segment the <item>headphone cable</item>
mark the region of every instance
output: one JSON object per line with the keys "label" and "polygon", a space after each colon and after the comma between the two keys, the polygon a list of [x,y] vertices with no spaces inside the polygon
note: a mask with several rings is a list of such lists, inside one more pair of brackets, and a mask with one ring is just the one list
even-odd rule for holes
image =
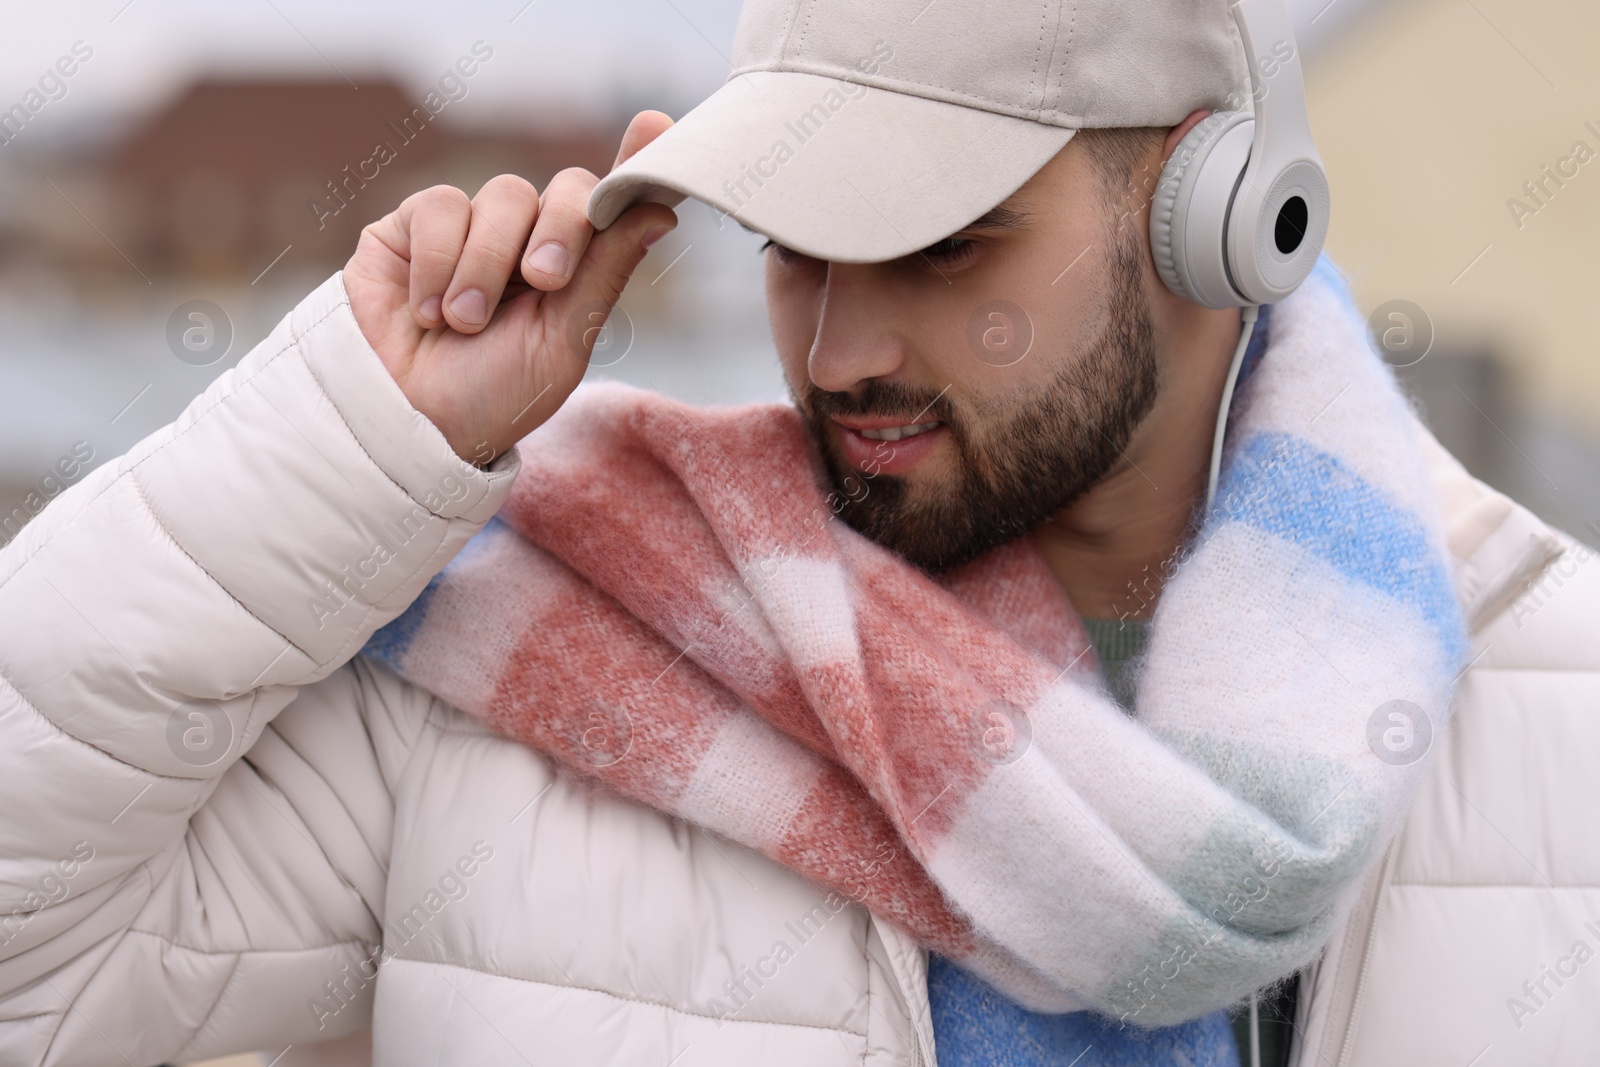
{"label": "headphone cable", "polygon": [[1211,511],[1219,477],[1224,436],[1227,420],[1244,355],[1258,317],[1258,307],[1254,305],[1245,305],[1242,310],[1242,322],[1240,335],[1229,369],[1219,409],[1212,446],[1204,508],[1201,521],[1203,525]]}

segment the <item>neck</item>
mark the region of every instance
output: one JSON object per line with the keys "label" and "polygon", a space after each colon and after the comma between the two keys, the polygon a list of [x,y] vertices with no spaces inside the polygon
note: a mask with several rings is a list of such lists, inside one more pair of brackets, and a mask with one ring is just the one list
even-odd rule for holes
{"label": "neck", "polygon": [[1241,319],[1238,309],[1214,311],[1187,304],[1178,323],[1156,339],[1159,346],[1165,339],[1161,386],[1153,407],[1136,429],[1116,465],[1095,485],[1029,534],[1080,615],[1092,618],[1148,620],[1205,488],[1216,420],[1227,372],[1239,338]]}

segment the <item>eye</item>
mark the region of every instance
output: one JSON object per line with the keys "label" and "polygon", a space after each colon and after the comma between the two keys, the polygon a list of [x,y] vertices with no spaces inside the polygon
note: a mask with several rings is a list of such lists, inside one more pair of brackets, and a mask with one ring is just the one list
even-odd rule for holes
{"label": "eye", "polygon": [[976,242],[970,239],[955,237],[949,237],[926,247],[916,254],[916,258],[931,261],[938,266],[955,265],[963,262],[976,251]]}
{"label": "eye", "polygon": [[779,262],[786,265],[792,264],[810,258],[768,238],[760,247],[759,252],[763,254],[769,250],[773,250]]}
{"label": "eye", "polygon": [[[939,266],[959,265],[975,252],[977,242],[968,238],[950,237],[937,242],[922,249],[908,257],[919,262],[930,261]],[[774,250],[780,262],[787,263],[808,258],[768,238],[760,247],[759,253]]]}

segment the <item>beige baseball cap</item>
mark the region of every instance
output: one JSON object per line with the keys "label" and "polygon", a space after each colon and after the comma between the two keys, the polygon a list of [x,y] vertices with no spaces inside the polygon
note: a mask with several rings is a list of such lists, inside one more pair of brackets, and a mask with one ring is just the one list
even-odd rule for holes
{"label": "beige baseball cap", "polygon": [[1239,109],[1251,98],[1245,56],[1226,0],[746,0],[736,33],[732,70],[725,84],[679,122],[600,182],[587,205],[591,222],[605,229],[632,203],[648,200],[674,206],[691,196],[803,255],[841,262],[876,262],[907,255],[959,231],[1016,191],[1084,127],[1174,126],[1196,108]]}

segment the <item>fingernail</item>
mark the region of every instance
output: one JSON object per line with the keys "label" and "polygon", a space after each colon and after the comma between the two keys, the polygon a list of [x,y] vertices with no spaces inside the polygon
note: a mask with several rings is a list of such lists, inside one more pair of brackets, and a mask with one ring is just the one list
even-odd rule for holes
{"label": "fingernail", "polygon": [[563,246],[555,242],[547,242],[540,245],[527,256],[527,263],[529,268],[553,277],[565,278],[568,267],[568,254]]}
{"label": "fingernail", "polygon": [[658,242],[676,227],[668,225],[657,225],[647,230],[641,239],[643,247],[648,249]]}
{"label": "fingernail", "polygon": [[475,289],[461,291],[452,301],[451,306],[452,313],[461,321],[471,325],[480,325],[488,319],[487,307],[484,295]]}
{"label": "fingernail", "polygon": [[442,297],[434,296],[425,299],[419,306],[419,313],[423,318],[431,321],[439,319],[442,302]]}

